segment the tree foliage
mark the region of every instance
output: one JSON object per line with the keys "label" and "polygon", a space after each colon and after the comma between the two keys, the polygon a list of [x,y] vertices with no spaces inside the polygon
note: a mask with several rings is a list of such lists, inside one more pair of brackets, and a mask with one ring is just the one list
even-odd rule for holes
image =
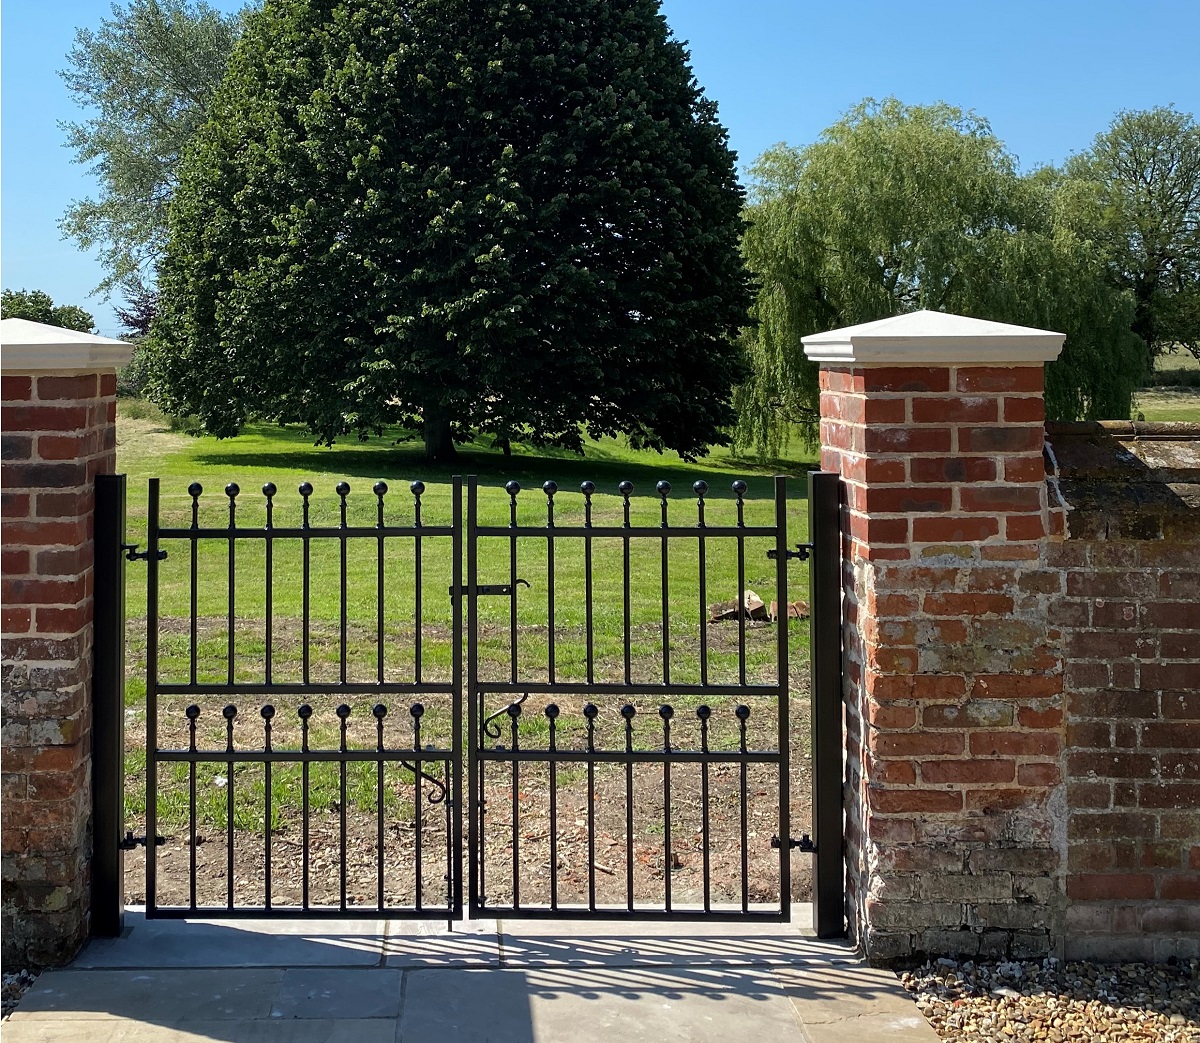
{"label": "tree foliage", "polygon": [[171,213],[171,240],[160,275],[158,397],[171,411],[194,413],[217,435],[233,435],[251,414],[305,424],[324,441],[398,424],[421,429],[432,457],[452,455],[453,440],[473,431],[580,449],[582,425],[594,437],[626,432],[635,446],[675,449],[690,457],[727,438],[731,388],[744,373],[735,335],[745,321],[750,292],[738,249],[743,198],[723,129],[653,0],[412,0],[401,5],[387,0],[270,0],[247,26],[209,120],[189,153]]}
{"label": "tree foliage", "polygon": [[1137,305],[1132,329],[1146,342],[1151,358],[1179,343],[1200,358],[1200,127],[1191,115],[1166,106],[1149,110],[1120,112],[1107,130],[1096,137],[1091,149],[1068,160],[1063,190],[1070,217],[1080,234],[1093,238],[1105,249],[1115,284],[1131,292]]}
{"label": "tree foliage", "polygon": [[739,442],[775,452],[794,423],[814,440],[819,406],[817,367],[804,358],[801,339],[805,335],[920,309],[940,310],[1067,333],[1062,358],[1047,368],[1047,410],[1054,417],[1128,416],[1131,395],[1142,372],[1136,339],[1130,335],[1131,303],[1111,288],[1095,252],[1059,218],[1052,176],[1021,177],[1014,160],[981,117],[944,104],[910,107],[889,99],[861,103],[807,148],[776,146],[756,163],[743,252],[760,285],[753,311],[757,324],[744,333],[755,373],[739,391]]}
{"label": "tree foliage", "polygon": [[102,20],[98,29],[79,28],[62,77],[77,104],[96,113],[85,121],[62,124],[77,163],[90,164],[99,182],[99,196],[73,202],[60,222],[61,230],[85,249],[98,248],[106,276],[98,289],[106,294],[121,286],[136,291],[150,275],[165,243],[168,205],[175,188],[179,155],[207,114],[212,93],[221,80],[241,23],[241,15],[225,16],[200,0],[130,0],[126,8],[113,3],[110,18]]}
{"label": "tree foliage", "polygon": [[55,305],[49,294],[39,290],[13,290],[5,289],[0,297],[0,318],[19,318],[86,333],[95,332],[94,316],[77,305]]}

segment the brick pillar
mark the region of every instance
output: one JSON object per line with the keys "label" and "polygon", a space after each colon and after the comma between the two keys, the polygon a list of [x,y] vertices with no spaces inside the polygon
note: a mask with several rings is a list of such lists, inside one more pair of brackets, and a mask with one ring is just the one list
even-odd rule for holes
{"label": "brick pillar", "polygon": [[1043,457],[1043,363],[1059,355],[1062,335],[937,313],[922,312],[805,338],[805,354],[820,363],[822,466],[843,478],[844,687],[847,737],[847,849],[849,917],[856,937],[872,959],[893,961],[922,953],[1026,956],[1050,952],[1060,943],[1066,844],[1061,758],[1063,739],[1061,635],[1047,624],[1048,602],[1062,591],[1062,572],[1044,564],[1045,542],[1052,529],[1061,532],[1062,512],[1051,511]]}
{"label": "brick pillar", "polygon": [[87,935],[91,830],[90,696],[92,641],[92,516],[95,475],[112,472],[115,464],[115,366],[128,361],[129,345],[16,319],[2,322],[2,541],[3,617],[0,663],[2,667],[3,878],[2,931],[4,966],[45,966],[70,960]]}

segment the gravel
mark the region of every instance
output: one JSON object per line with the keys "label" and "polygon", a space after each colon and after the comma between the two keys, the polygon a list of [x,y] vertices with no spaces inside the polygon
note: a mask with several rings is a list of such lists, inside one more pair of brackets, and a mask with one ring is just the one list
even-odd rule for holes
{"label": "gravel", "polygon": [[7,1018],[15,1008],[22,995],[33,984],[37,977],[37,973],[27,970],[21,970],[13,973],[3,973],[0,988],[0,999],[2,1006],[0,1017]]}
{"label": "gravel", "polygon": [[1200,1043],[1200,960],[1181,960],[1155,965],[1143,963],[1107,964],[1046,960],[1039,962],[978,962],[941,959],[902,975],[903,984],[938,1034],[946,1040],[1051,1043],[1149,1041],[1156,1043]]}

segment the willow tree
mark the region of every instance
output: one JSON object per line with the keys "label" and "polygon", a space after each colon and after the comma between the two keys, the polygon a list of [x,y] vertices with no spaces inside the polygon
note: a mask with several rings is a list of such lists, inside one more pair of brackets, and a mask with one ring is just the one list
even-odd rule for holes
{"label": "willow tree", "polygon": [[818,412],[817,367],[804,358],[801,341],[804,335],[920,309],[938,310],[1066,332],[1063,356],[1047,368],[1047,409],[1051,416],[1066,418],[1129,416],[1131,396],[1142,373],[1138,342],[1131,334],[1132,303],[1107,282],[1101,257],[1058,218],[1055,179],[1043,174],[1021,177],[1014,160],[981,117],[943,104],[911,107],[890,99],[861,103],[807,148],[775,147],[756,163],[743,253],[760,286],[752,311],[757,323],[744,333],[754,376],[740,388],[738,441],[764,451],[776,451],[797,423],[808,440],[815,439]]}
{"label": "willow tree", "polygon": [[421,430],[431,459],[453,455],[455,440],[479,431],[579,449],[583,435],[628,434],[634,445],[697,454],[728,437],[732,387],[745,373],[736,339],[751,298],[738,247],[744,200],[723,130],[654,0],[356,0],[269,0],[248,22],[207,122],[185,159],[172,211],[156,329],[157,398],[172,411],[196,414],[211,433],[234,435],[251,415],[304,424],[326,442],[396,424]]}

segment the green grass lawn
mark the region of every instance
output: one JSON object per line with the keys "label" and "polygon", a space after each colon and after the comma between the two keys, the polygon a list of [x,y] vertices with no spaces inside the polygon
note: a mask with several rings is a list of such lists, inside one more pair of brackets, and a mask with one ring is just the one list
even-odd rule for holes
{"label": "green grass lawn", "polygon": [[1136,393],[1133,409],[1134,417],[1152,422],[1169,422],[1182,421],[1200,423],[1200,387],[1175,389],[1161,388],[1144,389]]}

